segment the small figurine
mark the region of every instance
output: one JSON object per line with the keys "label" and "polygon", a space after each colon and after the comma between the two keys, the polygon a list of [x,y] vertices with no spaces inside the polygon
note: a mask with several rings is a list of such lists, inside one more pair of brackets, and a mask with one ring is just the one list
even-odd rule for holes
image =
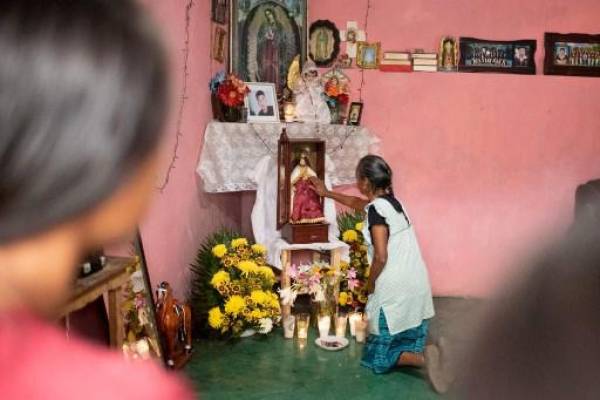
{"label": "small figurine", "polygon": [[291,176],[291,198],[292,212],[290,222],[293,224],[323,223],[325,220],[321,199],[316,192],[309,179],[317,176],[316,172],[311,168],[308,158],[308,152],[302,152],[300,156],[297,164],[292,171]]}
{"label": "small figurine", "polygon": [[192,350],[191,321],[191,310],[189,305],[181,303],[174,299],[170,285],[166,282],[162,282],[157,289],[157,321],[158,329],[165,339],[167,347],[166,349],[166,357],[168,366],[172,368],[180,368],[188,360]]}
{"label": "small figurine", "polygon": [[323,88],[316,65],[313,61],[308,60],[305,64],[301,74],[294,85],[294,89],[296,104],[296,116],[298,121],[307,122],[315,122],[323,124],[329,124],[331,120],[329,109],[323,97]]}

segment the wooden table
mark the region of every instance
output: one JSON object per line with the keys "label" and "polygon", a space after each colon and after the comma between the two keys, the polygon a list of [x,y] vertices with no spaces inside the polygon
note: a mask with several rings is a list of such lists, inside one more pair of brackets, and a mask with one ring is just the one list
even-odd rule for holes
{"label": "wooden table", "polygon": [[78,279],[76,283],[71,297],[63,309],[60,316],[67,318],[69,314],[82,308],[107,293],[108,301],[108,312],[110,339],[111,346],[118,348],[122,346],[123,340],[123,319],[120,313],[120,291],[123,285],[128,282],[131,276],[132,270],[139,261],[135,258],[111,257],[106,259],[106,264],[102,270],[87,277]]}

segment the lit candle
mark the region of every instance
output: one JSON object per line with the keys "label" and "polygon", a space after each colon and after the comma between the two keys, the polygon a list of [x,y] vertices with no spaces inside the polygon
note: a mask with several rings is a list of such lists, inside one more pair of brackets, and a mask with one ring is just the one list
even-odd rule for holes
{"label": "lit candle", "polygon": [[336,318],[336,324],[335,328],[336,336],[341,338],[346,336],[347,325],[348,319],[347,315],[343,314],[344,315],[338,315]]}
{"label": "lit candle", "polygon": [[319,316],[318,322],[318,326],[320,335],[320,338],[323,339],[330,335],[329,334],[329,333],[331,325],[331,317],[328,315],[322,315],[324,316]]}
{"label": "lit candle", "polygon": [[362,313],[358,312],[353,312],[349,314],[350,333],[351,332],[352,337],[356,336],[356,322],[362,320]]}
{"label": "lit candle", "polygon": [[284,338],[289,339],[293,339],[294,335],[295,325],[295,317],[292,315],[288,315],[290,316],[286,316],[283,322],[284,332]]}
{"label": "lit candle", "polygon": [[356,321],[356,341],[359,343],[364,343],[366,339],[367,334],[368,322],[367,320],[361,320],[363,319]]}
{"label": "lit candle", "polygon": [[307,339],[308,335],[308,330],[310,314],[301,314],[297,316],[296,326],[297,324],[297,335],[298,339]]}

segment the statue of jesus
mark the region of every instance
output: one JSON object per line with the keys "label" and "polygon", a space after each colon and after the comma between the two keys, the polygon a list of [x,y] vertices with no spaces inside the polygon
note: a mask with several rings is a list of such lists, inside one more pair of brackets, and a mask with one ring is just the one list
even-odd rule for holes
{"label": "statue of jesus", "polygon": [[309,178],[318,176],[310,166],[307,153],[302,153],[298,163],[291,173],[291,198],[292,212],[290,218],[291,224],[300,224],[321,223],[325,221],[324,213],[321,199],[310,182]]}

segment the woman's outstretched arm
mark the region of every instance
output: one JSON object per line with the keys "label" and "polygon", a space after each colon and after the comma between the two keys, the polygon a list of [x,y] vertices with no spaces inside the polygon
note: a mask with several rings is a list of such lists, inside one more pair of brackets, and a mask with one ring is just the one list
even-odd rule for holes
{"label": "woman's outstretched arm", "polygon": [[328,190],[324,183],[319,179],[314,177],[309,179],[310,180],[316,191],[319,196],[330,198],[339,203],[345,206],[353,209],[357,211],[364,211],[364,209],[367,205],[369,203],[367,199],[362,198],[354,196],[347,195],[332,191]]}

